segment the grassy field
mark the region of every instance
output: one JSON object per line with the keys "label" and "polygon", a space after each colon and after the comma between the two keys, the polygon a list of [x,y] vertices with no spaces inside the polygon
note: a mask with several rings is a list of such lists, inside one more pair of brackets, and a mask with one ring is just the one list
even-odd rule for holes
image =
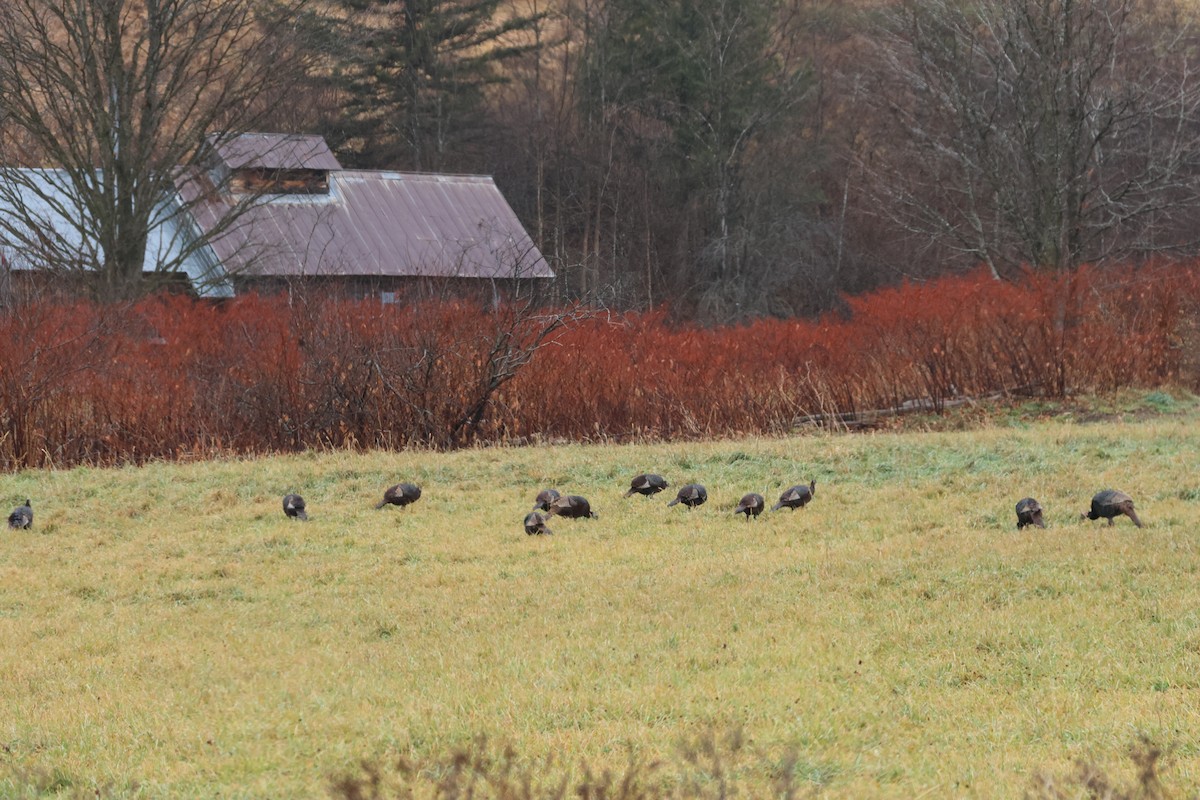
{"label": "grassy field", "polygon": [[[1068,776],[1079,758],[1128,776],[1128,750],[1143,737],[1167,749],[1165,782],[1191,795],[1200,789],[1200,415],[1194,402],[1155,395],[1167,412],[1114,422],[1016,419],[976,430],[869,434],[630,446],[565,446],[428,453],[321,454],[109,470],[79,469],[0,476],[0,503],[34,498],[35,529],[0,534],[0,796],[321,797],[362,759],[434,761],[482,733],[535,762],[553,753],[561,766],[624,767],[630,755],[678,763],[681,742],[740,729],[747,745],[731,763],[743,797],[763,797],[786,770],[801,793],[845,797],[1016,797],[1042,775]],[[549,485],[588,496],[599,520],[555,520],[553,537],[526,537],[520,524],[537,490]],[[694,512],[666,507],[667,497],[621,499],[630,477],[645,469],[708,485],[709,503]],[[816,499],[804,511],[771,513],[748,525],[729,511],[751,489],[768,496],[816,478]],[[1132,494],[1147,527],[1079,522],[1092,493],[1111,486]],[[423,500],[406,510],[371,508],[386,485],[404,478],[423,485]],[[1046,507],[1049,530],[1016,531],[1013,505],[1030,493]],[[306,524],[284,519],[279,497],[301,491],[313,518]]]}

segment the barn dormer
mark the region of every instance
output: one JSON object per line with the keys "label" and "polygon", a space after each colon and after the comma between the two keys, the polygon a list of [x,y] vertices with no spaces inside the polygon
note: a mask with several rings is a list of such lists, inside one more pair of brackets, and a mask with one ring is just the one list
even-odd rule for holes
{"label": "barn dormer", "polygon": [[225,184],[233,194],[293,194],[326,195],[330,191],[329,173],[342,168],[321,136],[271,133],[246,133],[220,140],[210,140],[214,145],[218,185]]}

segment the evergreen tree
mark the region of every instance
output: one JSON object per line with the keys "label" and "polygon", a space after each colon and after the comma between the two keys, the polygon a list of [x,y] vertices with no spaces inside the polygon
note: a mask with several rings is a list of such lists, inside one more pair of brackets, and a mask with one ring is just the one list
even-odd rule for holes
{"label": "evergreen tree", "polygon": [[533,47],[527,34],[541,17],[514,13],[500,0],[339,0],[340,17],[332,23],[337,44],[334,78],[346,94],[346,121],[341,137],[355,150],[364,166],[397,166],[416,170],[437,171],[454,167],[486,129],[485,93],[489,86],[506,80],[503,64]]}
{"label": "evergreen tree", "polygon": [[622,131],[634,150],[644,153],[646,168],[662,171],[657,184],[670,189],[669,201],[686,211],[688,219],[681,227],[687,272],[678,282],[721,293],[741,276],[748,247],[743,177],[755,145],[799,104],[808,86],[808,70],[786,58],[780,50],[780,5],[772,0],[683,0],[666,4],[653,0],[610,0],[603,42],[594,50],[605,62],[594,66],[590,97],[622,118]]}

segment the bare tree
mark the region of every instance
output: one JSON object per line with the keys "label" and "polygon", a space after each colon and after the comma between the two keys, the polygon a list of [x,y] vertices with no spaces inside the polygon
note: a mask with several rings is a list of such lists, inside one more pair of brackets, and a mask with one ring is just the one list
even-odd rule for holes
{"label": "bare tree", "polygon": [[1199,40],[1190,19],[1169,0],[905,0],[890,17],[873,97],[886,122],[864,150],[866,166],[880,181],[879,211],[939,252],[956,252],[971,264],[986,263],[997,278],[1024,264],[1053,269],[1164,250],[1192,248],[1200,194],[1200,85],[1189,57]]}
{"label": "bare tree", "polygon": [[[176,232],[158,256],[157,271],[174,273],[213,236],[219,235],[249,203],[238,204],[223,224],[198,237],[177,235],[191,204],[205,201],[204,192],[190,192],[191,201],[179,199],[178,182],[202,174],[215,146],[231,136],[254,128],[285,96],[284,87],[297,75],[304,52],[289,36],[289,21],[303,10],[305,0],[8,0],[0,6],[0,152],[7,162],[0,169],[0,236],[16,249],[39,254],[44,265],[72,271],[97,269],[106,295],[126,295],[138,291],[151,233],[168,229]],[[50,218],[68,230],[47,230]]]}

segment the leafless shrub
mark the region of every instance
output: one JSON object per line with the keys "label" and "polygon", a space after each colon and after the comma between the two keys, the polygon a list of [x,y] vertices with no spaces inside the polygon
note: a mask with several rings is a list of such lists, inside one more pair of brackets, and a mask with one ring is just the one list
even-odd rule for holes
{"label": "leafless shrub", "polygon": [[1166,800],[1177,795],[1170,791],[1162,779],[1162,761],[1166,754],[1163,748],[1143,737],[1130,748],[1129,757],[1137,771],[1132,784],[1125,784],[1114,780],[1095,763],[1081,760],[1077,761],[1075,771],[1067,776],[1057,776],[1043,772],[1036,775],[1031,786],[1025,793],[1026,800],[1065,800],[1082,797],[1092,800]]}
{"label": "leafless shrub", "polygon": [[562,800],[572,797],[582,800],[724,800],[745,795],[738,791],[742,775],[749,769],[762,769],[769,777],[772,797],[792,800],[802,788],[794,752],[774,761],[749,746],[739,729],[722,734],[710,731],[681,743],[674,757],[667,761],[645,761],[630,751],[623,769],[596,769],[585,762],[576,767],[551,755],[532,759],[521,757],[509,746],[498,747],[482,736],[442,757],[415,761],[404,757],[390,762],[364,760],[353,773],[337,776],[331,781],[330,794],[342,800],[394,800],[487,798],[491,800]]}

